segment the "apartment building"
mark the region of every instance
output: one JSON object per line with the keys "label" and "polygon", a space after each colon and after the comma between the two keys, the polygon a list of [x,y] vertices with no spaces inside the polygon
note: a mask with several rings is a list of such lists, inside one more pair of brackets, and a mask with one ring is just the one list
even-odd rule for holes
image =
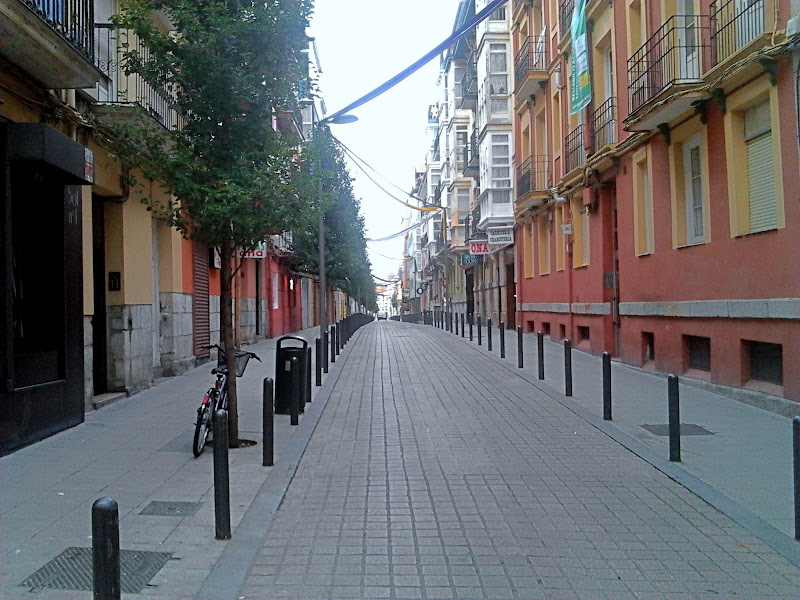
{"label": "apartment building", "polygon": [[[540,330],[553,339],[568,339],[592,353],[607,351],[636,366],[800,400],[800,282],[795,261],[778,258],[798,256],[800,215],[800,159],[798,155],[798,4],[789,0],[562,1],[537,0],[512,2],[515,57],[515,159],[517,186],[514,212],[517,243],[519,318],[526,331]],[[573,103],[587,83],[591,89],[588,105],[572,110]]]}

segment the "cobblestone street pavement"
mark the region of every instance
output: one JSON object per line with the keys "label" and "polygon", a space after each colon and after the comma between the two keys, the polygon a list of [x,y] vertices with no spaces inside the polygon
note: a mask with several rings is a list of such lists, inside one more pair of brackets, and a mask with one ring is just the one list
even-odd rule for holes
{"label": "cobblestone street pavement", "polygon": [[349,354],[292,481],[239,594],[239,599],[426,598],[540,599],[625,598],[798,598],[800,587],[799,569],[729,518],[502,365],[487,361],[476,348],[436,328],[393,322],[378,322],[362,328],[348,345]]}

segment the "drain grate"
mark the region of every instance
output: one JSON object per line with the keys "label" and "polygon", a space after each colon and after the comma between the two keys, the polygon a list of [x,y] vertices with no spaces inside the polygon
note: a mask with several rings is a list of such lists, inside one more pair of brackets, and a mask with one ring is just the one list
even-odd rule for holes
{"label": "drain grate", "polygon": [[[683,436],[715,435],[715,433],[708,430],[701,426],[694,424],[680,423],[680,434]],[[641,427],[653,434],[657,436],[669,436],[669,424],[642,424]]]}
{"label": "drain grate", "polygon": [[203,503],[195,502],[171,501],[152,501],[138,514],[142,515],[163,516],[172,516],[185,517],[195,515]]}
{"label": "drain grate", "polygon": [[[91,548],[70,547],[45,565],[19,585],[35,589],[93,590],[93,561]],[[120,550],[120,559],[121,591],[127,593],[139,593],[171,557],[171,553],[143,551]]]}

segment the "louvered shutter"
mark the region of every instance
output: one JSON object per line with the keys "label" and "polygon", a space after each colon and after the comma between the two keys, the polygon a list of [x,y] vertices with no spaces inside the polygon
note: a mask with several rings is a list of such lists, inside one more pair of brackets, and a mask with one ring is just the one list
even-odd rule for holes
{"label": "louvered shutter", "polygon": [[581,212],[581,231],[582,265],[589,265],[590,246],[589,243],[589,213],[588,208],[584,208]]}
{"label": "louvered shutter", "polygon": [[209,294],[209,252],[207,246],[196,241],[193,244],[193,281],[192,316],[194,351],[195,356],[199,358],[209,357],[210,351],[206,348],[202,348],[210,343]]}
{"label": "louvered shutter", "polygon": [[758,232],[777,228],[777,209],[775,191],[775,180],[774,163],[771,130],[751,139],[747,143],[748,181],[750,228],[750,232]]}

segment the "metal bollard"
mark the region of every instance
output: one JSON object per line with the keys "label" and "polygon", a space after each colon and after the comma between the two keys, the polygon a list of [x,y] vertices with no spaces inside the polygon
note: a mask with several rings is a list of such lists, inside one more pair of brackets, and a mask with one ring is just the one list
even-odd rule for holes
{"label": "metal bollard", "polygon": [[454,319],[455,325],[455,330],[454,332],[457,337],[459,334],[459,316],[457,312]]}
{"label": "metal bollard", "polygon": [[266,377],[263,381],[262,408],[262,466],[274,466],[274,383],[272,378]]}
{"label": "metal bollard", "polygon": [[340,320],[337,324],[335,329],[336,341],[336,353],[337,357],[340,354],[342,346],[341,343],[341,329],[342,325]]}
{"label": "metal bollard", "polygon": [[572,396],[572,364],[571,357],[572,349],[570,339],[564,339],[565,380],[565,396],[570,397]]}
{"label": "metal bollard", "polygon": [[294,426],[299,425],[300,400],[301,384],[301,375],[299,367],[299,359],[294,355],[290,360],[291,377],[290,414],[290,425]]}
{"label": "metal bollard", "polygon": [[477,320],[477,342],[479,346],[482,344],[482,338],[481,321],[481,317],[482,316],[478,315]]}
{"label": "metal bollard", "polygon": [[92,531],[93,579],[94,600],[121,600],[121,583],[118,503],[112,497],[101,497],[94,502],[91,509]]}
{"label": "metal bollard", "polygon": [[492,321],[490,317],[488,320],[487,318],[487,347],[489,352],[493,351],[492,350]]}
{"label": "metal bollard", "polygon": [[499,325],[500,349],[500,357],[505,359],[505,324],[501,321]]}
{"label": "metal bollard", "polygon": [[311,373],[312,355],[312,351],[310,345],[306,347],[306,383],[305,390],[306,392],[305,403],[311,403]]}
{"label": "metal bollard", "polygon": [[794,503],[795,525],[795,539],[800,541],[800,416],[793,417],[793,455],[794,477]]}
{"label": "metal bollard", "polygon": [[213,468],[215,512],[216,540],[226,540],[231,538],[230,505],[229,472],[228,452],[229,448],[228,425],[228,415],[226,410],[220,409],[214,413],[213,454]]}
{"label": "metal bollard", "polygon": [[473,340],[473,314],[469,314],[469,341],[472,342]]}
{"label": "metal bollard", "polygon": [[517,330],[518,352],[518,368],[522,369],[524,365],[523,354],[523,334],[522,327],[518,325]]}
{"label": "metal bollard", "polygon": [[335,364],[337,355],[336,348],[336,331],[337,327],[332,324],[330,327],[330,362]]}
{"label": "metal bollard", "polygon": [[612,399],[611,376],[611,363],[610,354],[607,352],[603,352],[602,357],[603,396],[603,420],[612,420]]}
{"label": "metal bollard", "polygon": [[543,334],[541,331],[537,331],[537,347],[538,369],[538,380],[545,380],[544,350],[544,345]]}
{"label": "metal bollard", "polygon": [[669,440],[669,459],[672,463],[681,461],[680,439],[680,421],[679,398],[679,381],[677,375],[671,374],[668,378],[668,406]]}
{"label": "metal bollard", "polygon": [[323,363],[322,365],[324,374],[325,373],[326,375],[329,371],[328,354],[327,350],[329,345],[329,333],[326,329],[323,333],[322,344],[322,350],[323,348],[322,357]]}
{"label": "metal bollard", "polygon": [[451,333],[452,333],[454,329],[453,324],[454,317],[454,313],[452,311],[450,312],[449,313],[449,328]]}
{"label": "metal bollard", "polygon": [[461,313],[461,337],[464,338],[465,336],[465,326],[464,328],[465,322],[465,318],[464,313]]}
{"label": "metal bollard", "polygon": [[317,388],[322,385],[322,341],[320,338],[316,338],[315,343],[315,348],[316,358],[315,362],[316,376],[315,384]]}

